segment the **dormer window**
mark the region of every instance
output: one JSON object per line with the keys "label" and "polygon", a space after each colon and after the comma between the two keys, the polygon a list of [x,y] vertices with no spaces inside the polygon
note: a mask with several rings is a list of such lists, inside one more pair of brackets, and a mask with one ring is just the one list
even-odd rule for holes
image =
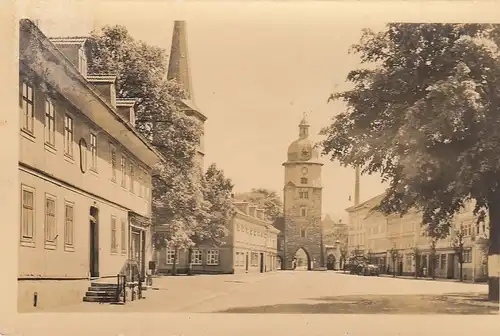
{"label": "dormer window", "polygon": [[304,177],[302,177],[301,180],[301,184],[307,184],[308,183],[308,179]]}

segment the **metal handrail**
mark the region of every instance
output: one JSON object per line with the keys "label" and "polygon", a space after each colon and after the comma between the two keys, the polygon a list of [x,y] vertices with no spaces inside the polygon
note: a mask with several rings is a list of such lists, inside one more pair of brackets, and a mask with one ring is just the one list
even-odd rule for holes
{"label": "metal handrail", "polygon": [[[140,269],[139,265],[137,261],[128,259],[125,263],[120,272],[117,276],[117,289],[116,298],[117,302],[121,302],[120,298],[123,294],[123,303],[126,303],[126,289],[127,285],[133,290],[137,278],[138,292],[138,299],[142,299],[142,286],[143,280],[140,273]],[[131,299],[132,301],[135,299],[135,295],[132,295]]]}

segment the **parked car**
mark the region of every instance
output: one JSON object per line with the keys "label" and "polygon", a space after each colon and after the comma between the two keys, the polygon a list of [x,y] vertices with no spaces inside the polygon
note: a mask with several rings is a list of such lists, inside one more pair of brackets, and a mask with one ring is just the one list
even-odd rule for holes
{"label": "parked car", "polygon": [[376,265],[370,264],[368,264],[364,266],[363,274],[366,276],[379,276],[379,267]]}

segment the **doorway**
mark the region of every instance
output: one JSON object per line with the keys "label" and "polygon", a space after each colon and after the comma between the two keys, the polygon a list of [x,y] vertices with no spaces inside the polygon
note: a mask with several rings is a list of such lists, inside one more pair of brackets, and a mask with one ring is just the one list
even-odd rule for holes
{"label": "doorway", "polygon": [[333,254],[329,254],[327,258],[327,270],[334,270],[335,268],[335,256]]}
{"label": "doorway", "polygon": [[98,214],[99,210],[95,207],[91,206],[90,209],[89,219],[90,225],[90,244],[89,248],[90,252],[89,260],[90,268],[90,277],[95,278],[99,277],[99,225]]}
{"label": "doorway", "polygon": [[140,280],[144,281],[145,280],[145,276],[146,270],[145,270],[146,250],[146,236],[144,231],[141,231],[141,245],[140,243],[141,249],[140,267],[141,277],[142,279]]}
{"label": "doorway", "polygon": [[249,260],[248,251],[246,254],[245,265],[245,269],[247,273],[249,269]]}
{"label": "doorway", "polygon": [[264,259],[264,253],[260,253],[260,273],[264,273],[264,268],[265,264]]}

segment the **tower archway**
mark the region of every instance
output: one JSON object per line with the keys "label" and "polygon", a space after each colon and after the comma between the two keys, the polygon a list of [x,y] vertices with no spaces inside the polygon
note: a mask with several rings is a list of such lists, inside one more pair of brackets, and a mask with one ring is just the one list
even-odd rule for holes
{"label": "tower archway", "polygon": [[311,260],[309,253],[303,248],[302,247],[298,249],[294,255],[294,264],[293,268],[294,270],[305,271],[310,270],[312,269]]}

